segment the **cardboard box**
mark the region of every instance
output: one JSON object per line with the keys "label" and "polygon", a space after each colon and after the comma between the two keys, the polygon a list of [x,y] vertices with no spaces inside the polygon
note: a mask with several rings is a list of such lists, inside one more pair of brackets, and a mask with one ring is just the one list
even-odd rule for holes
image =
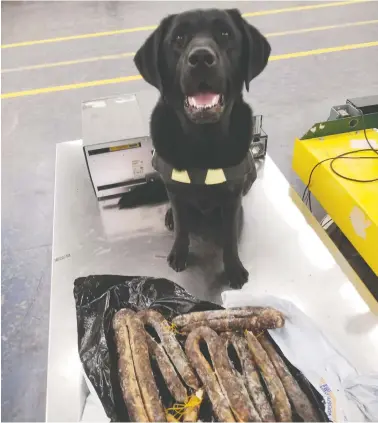
{"label": "cardboard box", "polygon": [[155,177],[156,173],[152,167],[151,162],[153,148],[149,133],[149,117],[157,100],[157,94],[153,90],[136,94],[127,94],[87,101],[82,104],[82,135],[84,152],[88,169],[95,193],[98,199],[103,199],[122,195],[135,185],[142,184]]}

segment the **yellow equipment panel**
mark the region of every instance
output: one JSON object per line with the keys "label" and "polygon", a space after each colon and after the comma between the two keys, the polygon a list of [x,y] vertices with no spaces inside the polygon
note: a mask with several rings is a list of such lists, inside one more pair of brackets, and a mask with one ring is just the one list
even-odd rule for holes
{"label": "yellow equipment panel", "polygon": [[[365,183],[351,181],[344,179],[333,172],[331,168],[331,159],[317,166],[313,173],[309,189],[330,216],[374,272],[378,276],[378,181]],[[364,130],[356,131],[310,139],[296,139],[294,148],[293,163],[293,168],[306,186],[309,181],[310,173],[316,164],[323,160],[333,158],[346,152],[370,148],[365,139]],[[342,158],[333,162],[334,169],[339,173],[352,179],[365,180],[378,178],[378,159],[346,159]],[[378,149],[378,129],[367,129],[366,134],[374,149]],[[373,150],[348,155],[348,157],[358,156],[371,157],[378,157]]]}

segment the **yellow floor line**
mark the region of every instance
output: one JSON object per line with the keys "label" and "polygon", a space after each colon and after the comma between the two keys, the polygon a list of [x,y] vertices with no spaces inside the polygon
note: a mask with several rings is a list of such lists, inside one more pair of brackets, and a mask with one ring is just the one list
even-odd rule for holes
{"label": "yellow floor line", "polygon": [[[109,60],[118,60],[129,57],[133,57],[135,55],[134,51],[129,53],[123,53],[110,55],[106,55],[74,60],[56,62],[48,63],[44,63],[37,65],[24,66],[13,68],[9,68],[1,69],[0,73],[9,73],[36,70],[47,69],[56,67],[73,65],[87,63]],[[367,21],[363,21],[316,27],[270,33],[266,34],[268,38],[307,33],[321,31],[351,27],[361,26],[374,24],[378,24],[378,20],[369,20]]]}
{"label": "yellow floor line", "polygon": [[71,90],[90,87],[121,83],[126,82],[138,80],[143,78],[139,75],[135,75],[131,76],[121,77],[116,78],[93,81],[56,86],[42,88],[23,91],[10,93],[1,94],[1,99],[20,97],[27,96],[56,92]]}
{"label": "yellow floor line", "polygon": [[[149,31],[155,29],[156,25],[144,26],[111,31],[107,31],[59,37],[37,40],[18,42],[0,45],[2,49],[5,49],[43,44],[60,42],[73,40],[93,38],[124,34],[143,31]],[[349,0],[345,1],[339,1],[328,3],[321,3],[313,5],[299,6],[290,7],[271,10],[265,10],[253,12],[249,12],[242,14],[245,18],[270,15],[293,12],[320,9],[332,7],[337,7],[351,5],[358,3],[367,2],[372,0]]]}
{"label": "yellow floor line", "polygon": [[290,35],[303,34],[313,32],[344,28],[351,27],[369,25],[378,23],[378,19],[372,20],[352,22],[340,24],[323,26],[307,28],[295,30],[291,30],[271,33],[264,34],[269,38]]}
{"label": "yellow floor line", "polygon": [[243,17],[250,17],[261,16],[299,11],[312,10],[332,7],[336,7],[349,5],[357,3],[366,2],[366,0],[350,0],[346,1],[340,1],[329,3],[321,3],[313,5],[301,6],[297,6],[279,9],[273,10],[266,10],[254,12],[250,12],[242,14]]}
{"label": "yellow floor line", "polygon": [[[71,90],[83,88],[128,82],[142,79],[141,75],[132,75],[134,76],[129,76],[107,79],[86,82],[40,88],[16,92],[5,93],[1,95],[1,99],[5,99],[28,96]],[[271,56],[269,61],[274,61],[290,59],[336,52],[373,47],[378,46],[378,41],[371,42],[346,45],[342,46],[318,49]]]}
{"label": "yellow floor line", "polygon": [[26,66],[14,68],[1,69],[1,73],[10,73],[15,72],[35,70],[52,68],[56,67],[73,65],[100,61],[113,60],[118,60],[123,58],[132,57],[136,54],[133,52],[125,53],[109,55],[100,56],[74,60],[49,63],[45,63],[43,64]]}
{"label": "yellow floor line", "polygon": [[365,48],[374,47],[378,46],[378,40],[373,42],[369,42],[356,44],[352,44],[343,46],[334,47],[317,49],[306,51],[277,55],[270,57],[270,61],[273,61],[289,59],[303,57],[328,53],[338,52]]}
{"label": "yellow floor line", "polygon": [[94,38],[108,36],[118,35],[136,32],[145,31],[151,31],[156,29],[156,24],[152,26],[146,26],[116,30],[110,31],[106,31],[94,33],[83,34],[68,36],[45,39],[20,42],[8,44],[1,45],[1,49],[5,49],[12,48],[29,46],[59,42],[75,40],[84,39]]}

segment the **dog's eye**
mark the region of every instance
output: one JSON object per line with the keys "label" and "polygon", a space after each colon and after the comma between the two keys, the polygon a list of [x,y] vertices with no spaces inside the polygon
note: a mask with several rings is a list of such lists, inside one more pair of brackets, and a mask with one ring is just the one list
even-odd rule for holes
{"label": "dog's eye", "polygon": [[227,31],[222,31],[221,34],[223,38],[228,38],[230,37],[230,33]]}
{"label": "dog's eye", "polygon": [[176,45],[180,47],[183,47],[185,43],[186,38],[185,35],[181,34],[177,34],[179,35],[176,35],[175,40],[174,40]]}

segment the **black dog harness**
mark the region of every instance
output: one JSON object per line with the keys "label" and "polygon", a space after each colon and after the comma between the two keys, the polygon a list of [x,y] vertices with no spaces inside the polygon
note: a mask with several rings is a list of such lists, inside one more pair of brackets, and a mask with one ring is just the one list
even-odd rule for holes
{"label": "black dog harness", "polygon": [[233,167],[214,169],[198,169],[178,170],[166,162],[154,151],[152,159],[152,167],[158,172],[165,183],[179,183],[203,185],[213,185],[236,181],[242,181],[248,174],[256,171],[254,160],[251,152],[249,151],[245,159],[239,164]]}

